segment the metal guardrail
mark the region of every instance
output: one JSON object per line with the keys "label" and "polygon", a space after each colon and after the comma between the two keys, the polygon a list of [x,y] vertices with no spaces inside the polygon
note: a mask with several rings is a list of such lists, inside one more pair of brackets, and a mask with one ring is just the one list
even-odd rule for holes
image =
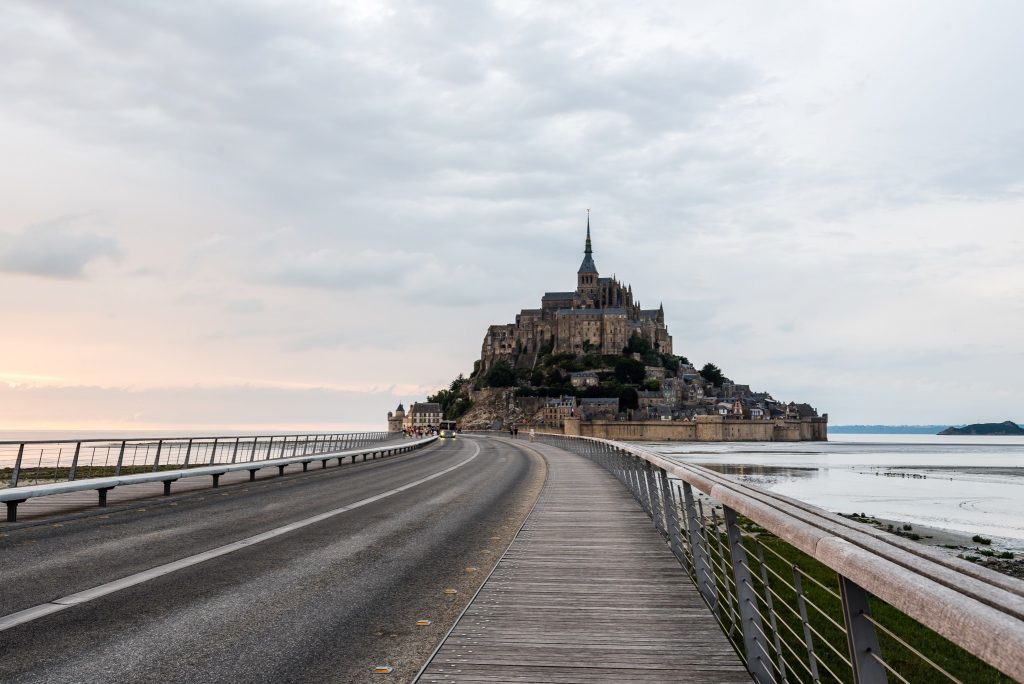
{"label": "metal guardrail", "polygon": [[537,439],[585,456],[607,469],[625,485],[649,515],[692,580],[757,683],[828,682],[875,684],[890,682],[1024,682],[1024,583],[787,497],[744,484],[703,467],[675,463],[639,446],[606,440],[537,433]]}
{"label": "metal guardrail", "polygon": [[0,441],[0,488],[63,481],[73,481],[80,478],[143,472],[156,472],[161,469],[198,467],[226,463],[261,461],[349,449],[384,440],[390,434],[386,432],[357,432],[353,433],[318,433],[302,435],[265,435],[201,437],[17,441]]}
{"label": "metal guardrail", "polygon": [[[387,437],[388,433],[355,433],[342,435],[313,435],[304,437],[318,437],[289,443],[304,445],[303,449],[285,447],[275,456],[270,448],[261,454],[259,437],[251,443],[247,458],[239,458],[240,438],[235,438],[230,460],[224,454],[220,459],[215,448],[211,448],[208,462],[188,462],[187,454],[181,467],[168,466],[165,460],[162,468],[157,453],[152,466],[147,465],[142,468],[143,472],[124,474],[119,466],[115,475],[72,478],[41,484],[22,485],[0,489],[0,501],[7,506],[7,522],[16,522],[18,505],[31,498],[91,490],[98,491],[98,506],[106,506],[108,492],[118,486],[156,482],[163,482],[165,496],[170,494],[171,484],[179,479],[200,476],[212,476],[213,487],[218,487],[220,476],[229,472],[247,470],[254,481],[256,471],[268,467],[277,467],[281,476],[288,465],[301,464],[305,472],[310,462],[319,461],[325,469],[328,461],[337,458],[339,467],[345,458],[351,458],[354,464],[357,457],[367,458],[407,452],[435,441],[436,437],[392,443],[383,442],[379,435]],[[73,442],[77,445],[76,452],[81,453],[81,442]],[[190,443],[209,438],[191,438]],[[370,438],[371,447],[365,443],[367,434]],[[99,443],[110,440],[91,440]],[[332,437],[337,439],[318,439]]]}

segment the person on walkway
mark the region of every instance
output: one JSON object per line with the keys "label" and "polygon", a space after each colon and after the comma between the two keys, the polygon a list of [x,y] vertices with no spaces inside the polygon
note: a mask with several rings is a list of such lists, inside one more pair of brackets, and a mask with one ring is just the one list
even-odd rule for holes
{"label": "person on walkway", "polygon": [[529,434],[529,442],[535,442],[535,438],[536,434],[534,428],[531,428]]}

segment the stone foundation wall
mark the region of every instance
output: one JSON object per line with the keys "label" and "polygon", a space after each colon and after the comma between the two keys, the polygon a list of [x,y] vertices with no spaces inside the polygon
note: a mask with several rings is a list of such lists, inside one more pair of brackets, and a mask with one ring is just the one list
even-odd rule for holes
{"label": "stone foundation wall", "polygon": [[679,441],[717,442],[724,441],[827,441],[827,418],[809,418],[785,420],[727,420],[721,416],[698,416],[695,422],[677,421],[634,421],[630,422],[599,420],[582,422],[579,418],[566,418],[564,428],[564,434],[624,441],[656,441],[660,442]]}

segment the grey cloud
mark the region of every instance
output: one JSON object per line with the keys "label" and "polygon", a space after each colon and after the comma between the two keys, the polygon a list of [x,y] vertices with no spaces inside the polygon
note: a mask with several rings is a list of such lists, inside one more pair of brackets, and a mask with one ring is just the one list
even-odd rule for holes
{"label": "grey cloud", "polygon": [[77,229],[72,226],[80,220],[74,218],[64,218],[33,225],[16,232],[0,233],[0,271],[63,279],[78,279],[84,277],[86,267],[100,258],[115,259],[121,257],[121,250],[116,239],[89,230]]}

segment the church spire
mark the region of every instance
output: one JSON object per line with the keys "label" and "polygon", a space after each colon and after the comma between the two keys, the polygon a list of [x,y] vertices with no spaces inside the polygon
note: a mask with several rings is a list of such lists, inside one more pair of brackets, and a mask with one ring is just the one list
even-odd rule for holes
{"label": "church spire", "polygon": [[587,229],[586,233],[585,254],[592,254],[592,247],[590,231],[590,211],[588,208],[587,213]]}
{"label": "church spire", "polygon": [[590,231],[590,211],[588,208],[587,213],[587,229],[585,247],[585,257],[577,274],[592,274],[596,275],[598,272],[592,257],[592,245]]}

